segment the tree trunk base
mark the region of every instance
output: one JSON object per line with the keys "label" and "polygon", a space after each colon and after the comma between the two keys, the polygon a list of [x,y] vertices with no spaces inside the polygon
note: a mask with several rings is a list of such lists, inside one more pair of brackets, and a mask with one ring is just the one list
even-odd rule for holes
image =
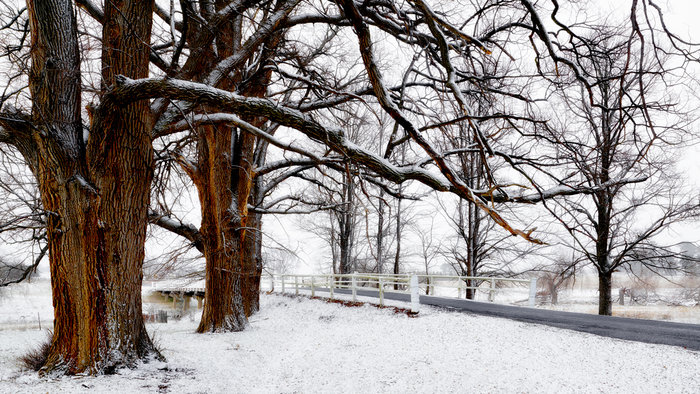
{"label": "tree trunk base", "polygon": [[161,353],[154,345],[151,339],[146,335],[139,347],[126,352],[115,349],[108,349],[104,346],[100,349],[95,349],[90,358],[86,360],[81,360],[77,357],[70,359],[66,359],[66,355],[76,353],[60,345],[53,339],[50,346],[45,347],[46,353],[41,357],[45,357],[38,371],[41,376],[55,376],[84,374],[91,375],[107,375],[114,374],[119,368],[136,368],[139,363],[147,363],[153,361],[167,361]]}
{"label": "tree trunk base", "polygon": [[236,332],[243,331],[248,325],[248,321],[244,314],[238,314],[236,315],[229,315],[223,318],[222,321],[218,322],[209,321],[203,317],[196,331],[198,333],[213,333]]}

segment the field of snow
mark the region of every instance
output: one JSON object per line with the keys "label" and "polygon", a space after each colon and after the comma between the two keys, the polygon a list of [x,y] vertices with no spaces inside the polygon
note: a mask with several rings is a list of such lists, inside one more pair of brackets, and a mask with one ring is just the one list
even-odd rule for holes
{"label": "field of snow", "polygon": [[[153,393],[248,393],[381,392],[385,393],[434,392],[700,392],[700,353],[669,346],[642,344],[500,319],[468,315],[423,307],[416,318],[369,306],[350,308],[317,300],[271,295],[262,295],[261,312],[251,318],[250,326],[245,332],[224,334],[193,334],[198,319],[197,312],[166,324],[149,323],[148,327],[167,358],[167,363],[154,362],[110,376],[45,379],[19,367],[17,358],[46,337],[44,314],[51,309],[47,282],[5,288],[0,297],[0,393],[73,393],[88,392]],[[20,325],[19,311],[25,316],[42,315],[42,330],[32,324]]]}

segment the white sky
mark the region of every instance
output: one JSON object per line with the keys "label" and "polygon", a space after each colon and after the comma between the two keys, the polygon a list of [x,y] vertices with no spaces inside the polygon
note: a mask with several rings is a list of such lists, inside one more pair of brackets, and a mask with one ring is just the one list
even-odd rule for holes
{"label": "white sky", "polygon": [[[667,26],[672,27],[676,33],[682,37],[689,38],[695,42],[700,42],[700,24],[698,24],[698,15],[700,15],[700,2],[689,0],[669,0],[658,3],[661,6],[665,6],[669,10],[665,13],[667,20]],[[683,175],[688,186],[694,190],[696,194],[700,194],[700,145],[690,146],[685,149],[682,156],[678,162],[679,173]],[[700,225],[697,221],[674,227],[668,233],[669,239],[677,241],[687,241],[696,242],[700,241]],[[700,125],[696,125],[694,131],[695,135],[700,135]]]}

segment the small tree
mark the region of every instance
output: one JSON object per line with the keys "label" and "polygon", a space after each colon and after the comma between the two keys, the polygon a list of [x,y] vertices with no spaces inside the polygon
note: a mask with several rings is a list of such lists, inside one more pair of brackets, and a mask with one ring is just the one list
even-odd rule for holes
{"label": "small tree", "polygon": [[[423,218],[423,220],[418,219],[412,227],[414,233],[418,240],[415,253],[418,257],[422,267],[422,269],[426,275],[430,275],[436,258],[439,256],[439,251],[441,247],[441,242],[434,232],[435,217],[431,216],[430,218]],[[426,286],[426,294],[429,294],[430,286]],[[426,228],[425,223],[429,220],[430,222],[430,226]]]}
{"label": "small tree", "polygon": [[550,296],[551,302],[554,305],[558,304],[559,297],[559,293],[575,281],[576,271],[579,261],[574,261],[561,255],[554,258],[553,264],[549,264],[542,267],[536,267],[533,271],[539,271],[538,280],[538,287],[542,288],[546,294]]}

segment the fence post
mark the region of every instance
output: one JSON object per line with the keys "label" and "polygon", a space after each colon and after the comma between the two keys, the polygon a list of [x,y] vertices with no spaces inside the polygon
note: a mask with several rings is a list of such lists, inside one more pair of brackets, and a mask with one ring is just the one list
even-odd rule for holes
{"label": "fence post", "polygon": [[286,275],[282,274],[284,275],[281,275],[281,293],[284,294],[285,292],[285,279]]}
{"label": "fence post", "polygon": [[299,277],[295,275],[294,277],[295,287],[295,294],[298,295],[299,295],[298,278]]}
{"label": "fence post", "polygon": [[357,300],[356,275],[357,274],[356,272],[352,274],[351,275],[352,296],[353,302],[356,302]]}
{"label": "fence post", "polygon": [[270,277],[270,292],[274,291],[274,274],[271,274]]}
{"label": "fence post", "polygon": [[315,297],[315,277],[313,276],[311,276],[311,296],[312,298]]}
{"label": "fence post", "polygon": [[495,293],[494,295],[495,289],[495,279],[491,277],[490,281],[489,298],[489,302],[494,302],[495,300]]}
{"label": "fence post", "polygon": [[530,280],[530,284],[529,295],[528,304],[531,308],[535,306],[536,295],[537,283],[537,279],[535,278],[531,278]]}
{"label": "fence post", "polygon": [[329,277],[330,279],[329,283],[330,293],[330,299],[332,300],[334,297],[334,285],[335,279],[333,274],[332,273]]}
{"label": "fence post", "polygon": [[417,275],[411,275],[409,287],[410,291],[411,305],[411,313],[418,313],[420,308],[419,307],[420,302],[419,299],[419,288],[418,279]]}
{"label": "fence post", "polygon": [[463,280],[462,282],[461,277],[459,280],[458,278],[458,283],[457,287],[458,291],[458,299],[461,299],[462,295],[462,288],[461,288]]}
{"label": "fence post", "polygon": [[379,292],[380,306],[383,306],[384,304],[384,295],[383,282],[383,278],[380,277],[379,280]]}

